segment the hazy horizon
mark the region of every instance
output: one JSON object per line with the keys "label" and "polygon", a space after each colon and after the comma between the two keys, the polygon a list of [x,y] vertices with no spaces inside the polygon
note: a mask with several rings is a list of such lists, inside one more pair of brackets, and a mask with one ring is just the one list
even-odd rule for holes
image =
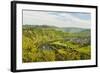
{"label": "hazy horizon", "polygon": [[23,26],[27,25],[25,26],[45,26],[52,27],[63,28],[74,28],[85,29],[89,29],[91,28],[87,28],[75,27],[61,27],[48,25],[36,25],[26,24]]}
{"label": "hazy horizon", "polygon": [[83,28],[91,28],[91,14],[89,13],[81,13],[67,12],[58,12],[44,11],[25,11],[24,9],[23,14],[23,25],[45,25],[49,26],[62,27],[68,27]]}

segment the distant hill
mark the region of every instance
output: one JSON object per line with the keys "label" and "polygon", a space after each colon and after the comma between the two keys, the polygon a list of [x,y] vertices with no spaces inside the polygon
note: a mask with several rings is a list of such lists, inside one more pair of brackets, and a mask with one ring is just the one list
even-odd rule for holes
{"label": "distant hill", "polygon": [[66,27],[64,28],[60,28],[58,29],[64,32],[75,33],[84,32],[88,31],[89,33],[90,29],[80,28],[70,27]]}
{"label": "distant hill", "polygon": [[42,25],[23,25],[23,28],[50,28],[61,31],[65,32],[74,33],[81,33],[79,32],[84,33],[90,33],[90,29],[85,28],[81,28],[71,27],[58,27],[54,26]]}
{"label": "distant hill", "polygon": [[78,33],[80,35],[87,36],[91,36],[91,31],[89,30],[84,30]]}

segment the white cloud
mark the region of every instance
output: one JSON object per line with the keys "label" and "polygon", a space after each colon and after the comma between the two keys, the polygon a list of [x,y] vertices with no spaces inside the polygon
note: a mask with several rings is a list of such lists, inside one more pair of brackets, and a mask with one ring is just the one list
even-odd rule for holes
{"label": "white cloud", "polygon": [[90,28],[91,22],[90,20],[86,20],[78,18],[70,14],[66,13],[57,13],[57,15],[53,14],[51,13],[53,12],[49,12],[37,11],[23,11],[23,24],[27,24],[40,25],[48,25],[62,27],[75,27],[86,28]]}

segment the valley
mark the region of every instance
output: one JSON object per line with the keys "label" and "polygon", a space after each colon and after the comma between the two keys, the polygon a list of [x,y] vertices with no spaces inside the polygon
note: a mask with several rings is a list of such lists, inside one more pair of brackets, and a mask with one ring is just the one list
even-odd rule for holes
{"label": "valley", "polygon": [[24,63],[33,62],[38,62],[59,61],[82,60],[86,60],[91,59],[91,33],[90,29],[80,28],[73,28],[75,27],[67,28],[69,27],[62,28],[53,26],[41,25],[23,25],[22,28],[22,60]]}

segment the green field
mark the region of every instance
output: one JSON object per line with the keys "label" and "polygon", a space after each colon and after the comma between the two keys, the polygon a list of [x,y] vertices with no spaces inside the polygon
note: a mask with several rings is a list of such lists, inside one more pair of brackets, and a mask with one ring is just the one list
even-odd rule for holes
{"label": "green field", "polygon": [[91,36],[90,29],[76,28],[73,27],[69,28],[61,28],[52,26],[42,25],[41,26],[37,25],[23,25],[22,28],[22,60],[24,63],[33,62],[40,62],[57,61],[61,61],[78,60],[86,60],[91,59]]}

